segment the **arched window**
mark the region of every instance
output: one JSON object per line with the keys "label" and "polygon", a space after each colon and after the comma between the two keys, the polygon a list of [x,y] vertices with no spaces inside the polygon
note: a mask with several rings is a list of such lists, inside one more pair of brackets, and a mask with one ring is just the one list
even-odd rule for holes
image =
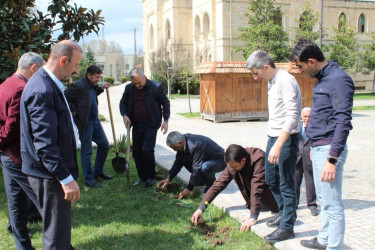
{"label": "arched window", "polygon": [[282,14],[280,9],[278,9],[273,19],[273,20],[275,24],[280,24],[278,25],[282,26]]}
{"label": "arched window", "polygon": [[210,27],[210,23],[208,14],[206,13],[205,12],[203,19],[203,31],[204,35],[208,35]]}
{"label": "arched window", "polygon": [[166,25],[166,38],[167,40],[171,39],[171,29],[169,20],[167,18]]}
{"label": "arched window", "polygon": [[299,22],[299,27],[300,29],[304,29],[305,31],[309,31],[311,32],[313,27],[311,26],[313,25],[305,25],[308,23],[303,23],[307,21],[309,17],[309,13],[306,11],[305,11],[301,14]]}
{"label": "arched window", "polygon": [[358,32],[360,33],[364,33],[365,31],[365,17],[362,13],[359,17],[358,22]]}
{"label": "arched window", "polygon": [[346,16],[343,12],[342,12],[339,17],[338,24],[338,28],[340,32],[344,32],[344,30],[346,26],[347,21]]}
{"label": "arched window", "polygon": [[201,32],[200,29],[201,29],[199,16],[196,16],[195,21],[195,36],[199,36]]}
{"label": "arched window", "polygon": [[152,24],[150,27],[150,41],[149,39],[150,47],[149,45],[150,49],[154,49],[154,29]]}

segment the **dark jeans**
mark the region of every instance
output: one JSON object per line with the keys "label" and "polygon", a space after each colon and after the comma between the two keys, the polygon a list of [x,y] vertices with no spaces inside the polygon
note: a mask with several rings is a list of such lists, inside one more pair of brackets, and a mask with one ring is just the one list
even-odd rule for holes
{"label": "dark jeans", "polygon": [[27,227],[29,210],[28,201],[29,197],[39,209],[39,203],[37,202],[37,198],[30,185],[26,175],[21,172],[21,166],[17,164],[11,159],[7,155],[0,154],[0,160],[3,167],[3,171],[4,183],[7,195],[8,203],[9,220],[11,225],[15,240],[16,249],[33,249],[29,236],[29,232]]}
{"label": "dark jeans", "polygon": [[40,206],[42,210],[43,224],[43,249],[64,250],[72,249],[70,242],[71,242],[71,202],[64,199],[64,193],[60,183],[55,179],[43,179],[29,176],[28,178],[29,182],[37,197]]}
{"label": "dark jeans", "polygon": [[[313,173],[312,164],[310,160],[308,159],[304,159],[302,156],[298,162],[297,162],[295,175],[296,189],[296,208],[298,208],[300,196],[301,183],[302,183],[303,176],[305,177],[306,197],[307,206],[310,210],[316,208],[317,208],[316,198],[315,185],[314,187]],[[311,163],[309,164],[304,164],[304,161],[308,161]]]}
{"label": "dark jeans", "polygon": [[226,166],[224,159],[219,159],[221,160],[209,160],[202,163],[202,168],[201,168],[206,185],[206,191],[212,186],[216,179],[215,174],[224,170]]}
{"label": "dark jeans", "polygon": [[148,179],[155,179],[156,175],[155,168],[155,160],[154,151],[156,140],[157,133],[157,129],[155,129],[151,123],[145,124],[134,125],[132,133],[133,137],[133,151],[132,151],[136,166],[138,175],[141,180],[145,181]]}
{"label": "dark jeans", "polygon": [[[101,124],[98,119],[95,121],[90,121],[89,120],[85,130],[79,130],[79,136],[81,143],[81,162],[83,173],[85,177],[85,182],[90,182],[94,180],[94,177],[103,173],[103,169],[106,159],[109,147],[108,141]],[[95,161],[94,172],[91,167],[92,155],[92,142],[94,142],[98,145]]]}
{"label": "dark jeans", "polygon": [[267,185],[269,186],[275,199],[278,204],[280,213],[283,216],[280,224],[280,228],[285,229],[293,229],[295,220],[296,202],[295,180],[294,180],[297,158],[299,149],[298,145],[299,141],[299,134],[291,134],[282,148],[279,159],[279,163],[275,165],[268,162],[268,156],[271,149],[278,137],[269,137],[266,152],[266,160],[265,177]]}

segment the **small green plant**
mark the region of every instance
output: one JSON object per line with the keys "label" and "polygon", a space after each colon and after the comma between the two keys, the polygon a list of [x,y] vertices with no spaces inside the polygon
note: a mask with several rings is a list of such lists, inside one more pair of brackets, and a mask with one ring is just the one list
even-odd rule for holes
{"label": "small green plant", "polygon": [[121,83],[124,83],[128,81],[128,78],[125,76],[124,75],[121,79]]}
{"label": "small green plant", "polygon": [[99,121],[103,122],[107,121],[105,117],[103,115],[99,114],[98,113],[98,117]]}
{"label": "small green plant", "polygon": [[104,82],[108,82],[112,84],[113,84],[115,79],[113,78],[115,77],[110,77],[106,76],[108,77],[104,77]]}
{"label": "small green plant", "polygon": [[[119,152],[126,153],[127,149],[127,136],[125,134],[121,134],[119,138],[117,140],[118,148]],[[130,138],[130,147],[132,147],[132,141]]]}

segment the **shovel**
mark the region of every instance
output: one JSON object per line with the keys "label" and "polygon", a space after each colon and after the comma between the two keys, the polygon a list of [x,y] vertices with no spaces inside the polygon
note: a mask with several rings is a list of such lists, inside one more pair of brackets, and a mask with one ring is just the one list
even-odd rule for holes
{"label": "shovel", "polygon": [[[125,158],[120,156],[117,144],[117,140],[116,138],[114,125],[110,98],[109,91],[110,90],[106,89],[107,98],[111,124],[113,137],[115,148],[116,153],[116,157],[112,159],[112,166],[116,173],[124,173],[126,170],[126,175],[128,187],[130,190],[130,183],[129,172],[128,163]],[[129,156],[128,159],[129,161]]]}

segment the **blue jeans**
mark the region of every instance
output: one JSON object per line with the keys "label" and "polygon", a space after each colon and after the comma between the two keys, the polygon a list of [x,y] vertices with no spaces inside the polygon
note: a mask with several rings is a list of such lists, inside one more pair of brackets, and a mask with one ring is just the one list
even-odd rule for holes
{"label": "blue jeans", "polygon": [[224,159],[220,159],[222,160],[209,160],[202,163],[202,168],[201,168],[206,186],[206,190],[207,190],[212,186],[216,179],[215,174],[224,170],[226,166]]}
{"label": "blue jeans", "polygon": [[133,151],[132,151],[136,166],[139,178],[143,181],[147,181],[147,179],[155,179],[156,175],[155,166],[155,161],[154,150],[156,142],[157,130],[153,127],[152,122],[148,124],[142,124],[134,125],[132,133],[133,137]]}
{"label": "blue jeans", "polygon": [[299,142],[299,134],[291,134],[283,146],[280,155],[278,164],[270,164],[268,161],[268,155],[273,145],[274,145],[278,137],[269,137],[265,157],[266,157],[265,178],[267,184],[271,190],[274,197],[277,203],[282,219],[280,223],[280,228],[285,229],[293,229],[295,220],[296,204],[296,199],[295,174],[296,164],[299,148],[298,146]]}
{"label": "blue jeans", "polygon": [[[79,130],[79,136],[81,143],[81,162],[83,173],[85,177],[85,182],[90,182],[94,180],[94,177],[103,173],[103,169],[106,159],[109,147],[109,144],[99,119],[94,120],[96,121],[88,121],[86,128],[83,130]],[[96,156],[94,168],[94,173],[91,168],[92,154],[92,142],[94,142],[98,145]]]}
{"label": "blue jeans", "polygon": [[29,232],[27,227],[29,210],[27,196],[34,203],[41,213],[40,207],[35,194],[30,185],[27,177],[21,170],[21,166],[17,164],[11,159],[6,155],[0,153],[0,160],[3,167],[3,171],[4,183],[7,195],[8,205],[9,218],[12,229],[14,236],[15,241],[16,249],[33,249],[29,236]]}
{"label": "blue jeans", "polygon": [[321,182],[321,175],[323,167],[327,159],[331,145],[324,145],[324,146],[311,147],[313,162],[313,168],[314,180],[317,197],[321,205],[321,230],[319,231],[318,238],[319,243],[327,246],[327,249],[342,249],[345,230],[345,219],[344,208],[342,200],[343,167],[346,160],[348,151],[346,145],[340,156],[336,165],[336,176],[335,181],[331,183],[325,182]]}

